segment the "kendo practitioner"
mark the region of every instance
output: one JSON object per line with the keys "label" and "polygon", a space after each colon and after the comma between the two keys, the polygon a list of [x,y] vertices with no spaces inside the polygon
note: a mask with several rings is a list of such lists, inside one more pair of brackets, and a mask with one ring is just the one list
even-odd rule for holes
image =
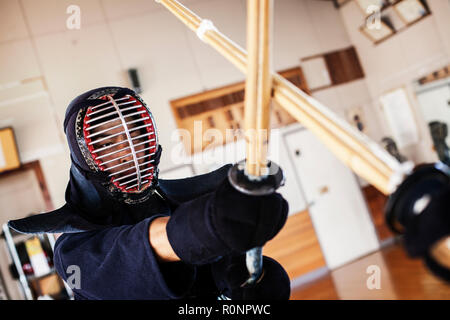
{"label": "kendo practitioner", "polygon": [[152,114],[143,100],[132,89],[116,87],[101,87],[82,94],[70,103],[65,113],[64,130],[69,144],[71,160],[70,178],[65,195],[66,204],[57,210],[8,222],[10,227],[22,233],[61,233],[54,246],[54,263],[57,273],[67,282],[69,266],[77,266],[80,271],[80,286],[73,289],[75,299],[218,299],[290,299],[290,282],[286,272],[278,262],[268,257],[263,257],[263,275],[252,285],[241,285],[249,278],[245,262],[245,251],[263,245],[277,234],[286,222],[289,203],[278,193],[262,196],[245,195],[231,186],[227,177],[231,163],[209,173],[184,179],[168,180],[158,179],[158,169],[162,148],[158,142],[157,129]]}

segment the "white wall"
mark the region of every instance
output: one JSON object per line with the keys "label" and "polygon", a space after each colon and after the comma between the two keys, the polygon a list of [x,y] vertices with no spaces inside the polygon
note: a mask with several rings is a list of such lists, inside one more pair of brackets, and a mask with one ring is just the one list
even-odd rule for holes
{"label": "white wall", "polygon": [[[169,155],[177,142],[171,138],[176,127],[169,104],[170,100],[209,89],[244,80],[244,76],[231,64],[202,42],[171,14],[151,0],[7,0],[1,0],[0,8],[0,124],[15,126],[22,161],[40,159],[54,204],[58,206],[64,203],[64,192],[68,176],[69,160],[62,125],[65,110],[69,102],[80,93],[96,87],[110,85],[129,86],[126,70],[132,66],[138,69],[143,91],[142,97],[150,106],[157,122],[161,142],[165,149],[160,166],[163,171],[175,166]],[[274,18],[274,68],[278,70],[298,65],[302,57],[346,47],[351,43],[338,12],[330,2],[310,0],[276,0]],[[246,0],[184,0],[185,4],[200,16],[212,20],[219,29],[241,46],[245,48]],[[81,7],[81,30],[68,30],[66,26],[67,15],[66,8],[73,4]],[[30,126],[20,117],[30,110],[36,110],[37,123]],[[11,101],[11,97],[28,97],[27,103]],[[40,136],[51,142],[51,146],[42,144]],[[19,83],[28,78],[33,85]],[[17,87],[6,89],[14,81]]]}
{"label": "white wall", "polygon": [[366,76],[365,81],[368,88],[374,117],[370,117],[373,126],[379,129],[372,132],[372,138],[378,141],[384,136],[391,134],[379,102],[379,97],[387,91],[400,87],[405,87],[412,105],[412,110],[419,133],[419,143],[399,150],[416,163],[436,161],[437,157],[432,148],[432,142],[425,122],[421,116],[413,88],[413,81],[442,67],[450,62],[450,33],[450,2],[446,0],[428,0],[432,14],[407,29],[380,43],[376,46],[358,30],[363,23],[363,14],[355,2],[351,1],[340,9],[341,16],[351,41],[357,50]]}

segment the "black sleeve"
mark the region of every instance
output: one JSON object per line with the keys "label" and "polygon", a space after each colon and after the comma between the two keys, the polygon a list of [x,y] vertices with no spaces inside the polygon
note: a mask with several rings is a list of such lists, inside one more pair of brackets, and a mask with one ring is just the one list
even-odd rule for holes
{"label": "black sleeve", "polygon": [[[148,230],[150,222],[157,217],[150,217],[134,225],[125,225],[101,230],[78,233],[63,234],[56,240],[54,258],[55,267],[58,273],[72,288],[76,296],[88,299],[156,299],[161,300],[182,298],[192,286],[195,280],[196,271],[194,267],[181,262],[167,263],[159,263],[148,239]],[[79,270],[79,282],[76,277]]]}

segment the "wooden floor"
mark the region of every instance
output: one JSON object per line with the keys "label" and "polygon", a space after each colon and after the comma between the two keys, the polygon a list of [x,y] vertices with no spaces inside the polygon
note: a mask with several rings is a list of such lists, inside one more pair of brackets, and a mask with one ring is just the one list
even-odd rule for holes
{"label": "wooden floor", "polygon": [[[395,299],[404,300],[427,299],[450,300],[450,285],[437,278],[428,271],[420,260],[408,258],[405,252],[399,244],[394,244],[375,253],[369,255],[335,270],[312,282],[298,286],[292,289],[291,300],[320,300],[324,299],[331,300],[341,299],[346,300],[362,299],[362,300],[385,299],[390,300]],[[374,276],[372,272],[367,273],[369,266],[377,266],[380,276],[380,288],[369,290],[367,284],[368,278]]]}
{"label": "wooden floor", "polygon": [[[295,279],[312,271],[326,266],[326,265],[315,230],[308,212],[306,210],[289,216],[285,225],[275,238],[265,244],[263,251],[264,255],[271,257],[278,261],[286,270],[290,279]],[[302,257],[300,260],[298,257]]]}

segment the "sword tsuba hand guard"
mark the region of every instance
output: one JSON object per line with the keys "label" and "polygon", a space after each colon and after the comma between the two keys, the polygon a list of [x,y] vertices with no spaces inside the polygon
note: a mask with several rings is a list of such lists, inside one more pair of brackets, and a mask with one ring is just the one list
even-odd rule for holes
{"label": "sword tsuba hand guard", "polygon": [[262,196],[274,193],[279,187],[284,185],[285,179],[284,174],[280,166],[278,166],[275,162],[269,161],[267,165],[267,175],[262,176],[257,179],[250,179],[245,170],[245,160],[242,160],[230,168],[228,174],[228,178],[231,185],[237,190],[248,195]]}

